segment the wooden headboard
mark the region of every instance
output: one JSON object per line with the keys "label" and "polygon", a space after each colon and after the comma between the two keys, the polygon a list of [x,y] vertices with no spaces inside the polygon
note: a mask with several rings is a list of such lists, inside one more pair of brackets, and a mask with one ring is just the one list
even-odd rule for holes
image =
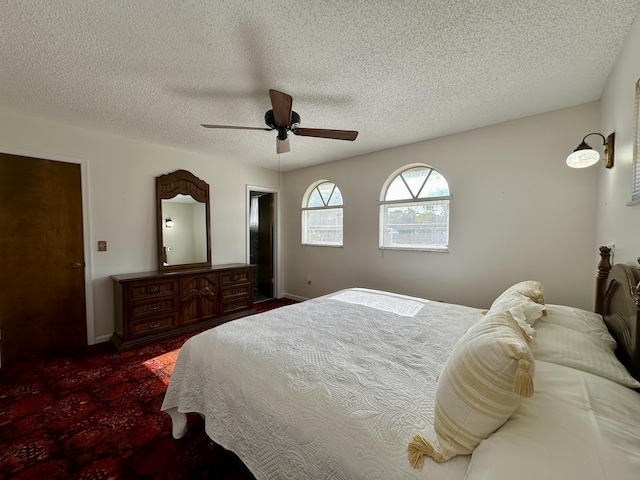
{"label": "wooden headboard", "polygon": [[616,354],[620,360],[635,378],[640,379],[640,298],[637,284],[640,280],[640,271],[638,267],[621,264],[617,264],[612,267],[610,261],[611,249],[603,245],[600,249],[600,260],[598,268],[595,311],[602,315],[610,331],[618,343]]}

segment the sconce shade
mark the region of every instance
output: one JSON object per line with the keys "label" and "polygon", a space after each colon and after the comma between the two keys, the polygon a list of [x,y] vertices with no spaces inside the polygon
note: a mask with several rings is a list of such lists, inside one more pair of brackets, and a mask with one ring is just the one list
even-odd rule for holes
{"label": "sconce shade", "polygon": [[172,228],[170,227],[174,226],[174,220],[173,222],[171,218],[166,218],[165,224],[166,228]]}
{"label": "sconce shade", "polygon": [[576,168],[585,168],[597,163],[600,157],[599,153],[591,148],[586,142],[586,138],[592,135],[598,135],[603,139],[604,153],[604,166],[607,168],[612,168],[614,163],[615,132],[612,133],[605,139],[604,135],[595,132],[586,135],[576,149],[566,158],[566,163],[569,167]]}
{"label": "sconce shade", "polygon": [[585,168],[594,165],[600,158],[600,154],[594,150],[583,140],[581,144],[567,157],[566,162],[569,167],[574,168]]}

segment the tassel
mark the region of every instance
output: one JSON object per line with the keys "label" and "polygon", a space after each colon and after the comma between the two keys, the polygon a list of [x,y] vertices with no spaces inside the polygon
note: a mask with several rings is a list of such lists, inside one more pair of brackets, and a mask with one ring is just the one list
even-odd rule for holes
{"label": "tassel", "polygon": [[413,468],[418,469],[422,469],[424,462],[424,456],[432,457],[434,461],[440,463],[446,460],[440,452],[436,451],[433,445],[425,437],[420,434],[415,434],[407,446],[409,460]]}
{"label": "tassel", "polygon": [[523,358],[518,361],[518,368],[516,371],[513,384],[513,392],[522,397],[529,397],[533,395],[534,391],[533,384],[533,380],[529,372],[530,362]]}

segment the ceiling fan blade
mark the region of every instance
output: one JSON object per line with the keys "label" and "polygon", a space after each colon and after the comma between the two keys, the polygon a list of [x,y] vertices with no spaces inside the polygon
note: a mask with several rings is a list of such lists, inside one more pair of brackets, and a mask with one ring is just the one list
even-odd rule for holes
{"label": "ceiling fan blade", "polygon": [[292,96],[276,90],[270,89],[269,92],[271,100],[274,118],[275,122],[282,127],[288,127],[291,123],[292,101]]}
{"label": "ceiling fan blade", "polygon": [[344,130],[318,129],[308,128],[299,128],[292,131],[295,135],[313,137],[354,141],[358,135],[358,131]]}
{"label": "ceiling fan blade", "polygon": [[255,127],[234,126],[226,125],[217,125],[205,124],[201,124],[202,127],[214,129],[234,129],[251,130],[255,130],[270,131],[273,130],[269,128]]}

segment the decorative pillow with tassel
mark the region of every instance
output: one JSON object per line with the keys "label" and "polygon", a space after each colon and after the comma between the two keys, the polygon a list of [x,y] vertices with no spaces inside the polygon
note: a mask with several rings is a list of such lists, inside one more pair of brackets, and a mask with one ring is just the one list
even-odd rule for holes
{"label": "decorative pillow with tassel", "polygon": [[509,311],[490,313],[474,325],[460,338],[446,362],[439,377],[435,397],[434,427],[437,441],[433,443],[420,434],[414,435],[407,447],[410,463],[416,469],[422,468],[425,455],[437,462],[443,462],[457,455],[471,454],[476,446],[505,423],[517,408],[522,398],[533,396],[533,374],[534,360],[526,336]]}
{"label": "decorative pillow with tassel", "polygon": [[522,281],[510,287],[506,290],[498,297],[493,302],[488,313],[508,310],[515,306],[524,302],[529,302],[542,306],[539,315],[527,319],[529,324],[533,325],[535,321],[544,316],[546,316],[546,312],[543,287],[541,283],[536,281]]}
{"label": "decorative pillow with tassel", "polygon": [[544,287],[540,282],[532,280],[525,280],[517,283],[508,288],[494,301],[494,306],[497,302],[499,303],[503,297],[508,296],[515,293],[523,295],[527,297],[537,304],[545,304],[544,291]]}

